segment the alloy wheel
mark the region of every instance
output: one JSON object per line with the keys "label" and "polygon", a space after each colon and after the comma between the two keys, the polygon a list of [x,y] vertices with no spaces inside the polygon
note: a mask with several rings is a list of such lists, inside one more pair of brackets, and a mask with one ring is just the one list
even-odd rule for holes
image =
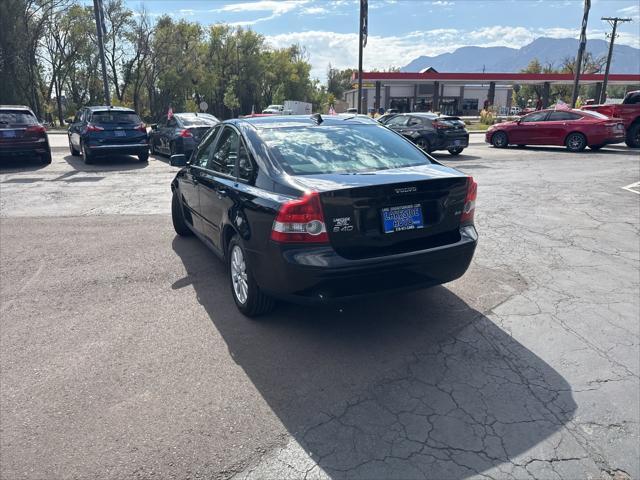
{"label": "alloy wheel", "polygon": [[241,304],[245,304],[247,302],[248,294],[248,282],[246,264],[242,249],[237,245],[235,245],[232,250],[231,255],[231,260],[230,264],[231,270],[231,276],[234,293],[237,299]]}

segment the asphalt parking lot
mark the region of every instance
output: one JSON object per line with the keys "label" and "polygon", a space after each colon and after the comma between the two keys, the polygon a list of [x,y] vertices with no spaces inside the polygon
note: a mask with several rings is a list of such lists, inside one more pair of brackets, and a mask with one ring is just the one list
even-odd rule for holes
{"label": "asphalt parking lot", "polygon": [[258,321],[245,319],[235,308],[222,264],[197,240],[176,237],[170,223],[170,181],[177,169],[160,156],[142,164],[133,157],[118,157],[87,166],[68,152],[65,135],[51,135],[54,162],[45,168],[34,162],[0,163],[0,477],[4,479],[100,478],[267,478],[460,479],[465,478],[640,479],[640,299],[640,196],[631,185],[640,180],[640,154],[621,146],[576,155],[559,148],[494,149],[484,145],[479,134],[459,158],[438,152],[435,157],[474,176],[479,185],[476,222],[481,239],[472,267],[461,280],[421,292],[361,301],[339,309],[284,305]]}

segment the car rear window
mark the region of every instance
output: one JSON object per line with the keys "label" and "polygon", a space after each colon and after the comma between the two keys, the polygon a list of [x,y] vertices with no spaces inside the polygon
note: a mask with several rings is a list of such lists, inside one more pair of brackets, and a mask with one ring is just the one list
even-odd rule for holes
{"label": "car rear window", "polygon": [[138,124],[142,123],[140,118],[137,114],[133,112],[111,111],[94,111],[91,118],[91,122],[98,124]]}
{"label": "car rear window", "polygon": [[297,175],[340,173],[357,173],[430,164],[429,158],[404,138],[382,126],[372,125],[352,125],[348,126],[326,126],[267,128],[260,130],[259,135],[272,151],[276,160],[287,173]]}
{"label": "car rear window", "polygon": [[184,115],[179,117],[184,126],[212,126],[218,124],[219,120],[215,117],[211,115],[194,115],[184,116]]}
{"label": "car rear window", "polygon": [[600,119],[608,119],[609,117],[599,112],[594,111],[590,111],[584,110],[586,111],[582,111],[581,113]]}
{"label": "car rear window", "polygon": [[33,125],[37,123],[37,120],[34,115],[27,111],[23,110],[0,110],[0,125],[6,126],[7,125]]}

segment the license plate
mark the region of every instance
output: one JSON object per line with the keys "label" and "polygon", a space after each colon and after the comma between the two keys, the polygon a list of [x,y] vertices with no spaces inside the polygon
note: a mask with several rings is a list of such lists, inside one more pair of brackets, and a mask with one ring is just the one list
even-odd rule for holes
{"label": "license plate", "polygon": [[381,210],[384,232],[389,233],[423,228],[424,226],[423,222],[422,209],[420,204],[410,205],[384,208]]}
{"label": "license plate", "polygon": [[126,136],[126,132],[122,130],[115,130],[115,136],[119,137],[123,137]]}
{"label": "license plate", "polygon": [[2,132],[2,136],[5,138],[15,138],[16,136],[16,132],[13,130],[7,130]]}

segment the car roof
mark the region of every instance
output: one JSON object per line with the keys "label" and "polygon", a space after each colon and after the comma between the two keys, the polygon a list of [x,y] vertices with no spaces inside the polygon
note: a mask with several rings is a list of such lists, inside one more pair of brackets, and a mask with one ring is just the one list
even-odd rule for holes
{"label": "car roof", "polygon": [[0,105],[0,109],[22,110],[26,110],[30,112],[31,112],[31,110],[28,106],[20,105]]}
{"label": "car roof", "polygon": [[97,111],[108,110],[125,112],[136,113],[135,110],[126,107],[112,106],[87,106],[89,107],[84,107],[92,111]]}
{"label": "car roof", "polygon": [[303,115],[293,115],[277,116],[273,116],[269,116],[235,119],[228,120],[224,123],[241,124],[248,124],[257,129],[264,128],[306,127],[307,126],[349,126],[367,124],[379,124],[371,118],[361,118],[357,116],[352,116],[346,117],[335,115],[321,115],[322,121],[319,125],[315,116]]}
{"label": "car roof", "polygon": [[399,116],[414,116],[423,117],[431,119],[437,118],[439,116],[438,115],[432,112],[406,112],[404,113],[398,113],[394,115]]}

